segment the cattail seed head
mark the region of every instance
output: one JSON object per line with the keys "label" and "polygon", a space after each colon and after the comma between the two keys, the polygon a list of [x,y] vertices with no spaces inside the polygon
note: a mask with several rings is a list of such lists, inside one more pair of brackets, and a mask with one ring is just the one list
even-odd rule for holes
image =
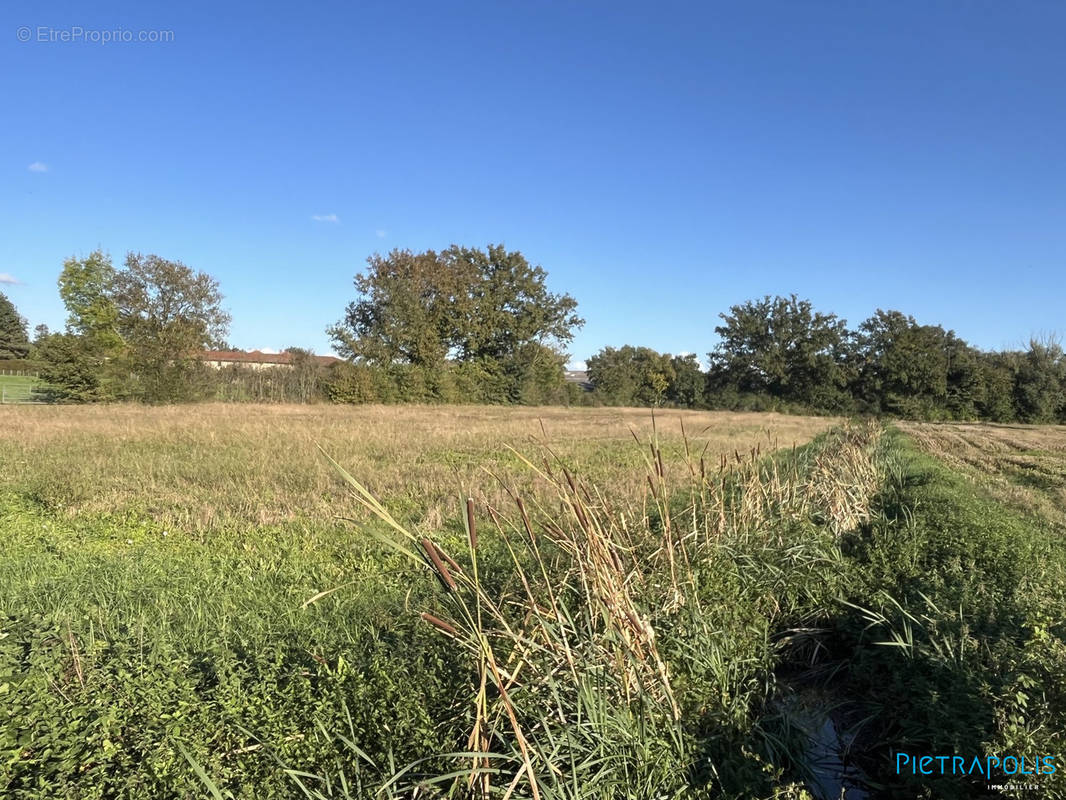
{"label": "cattail seed head", "polygon": [[422,546],[437,572],[442,581],[449,590],[453,591],[457,591],[457,586],[435,545],[428,538],[422,537],[421,542]]}
{"label": "cattail seed head", "polygon": [[459,634],[452,625],[427,612],[422,612],[420,616],[425,621],[431,624],[452,637],[457,638]]}
{"label": "cattail seed head", "polygon": [[474,516],[474,502],[472,498],[467,498],[466,503],[466,508],[467,524],[470,546],[472,550],[476,550],[477,546],[477,534]]}

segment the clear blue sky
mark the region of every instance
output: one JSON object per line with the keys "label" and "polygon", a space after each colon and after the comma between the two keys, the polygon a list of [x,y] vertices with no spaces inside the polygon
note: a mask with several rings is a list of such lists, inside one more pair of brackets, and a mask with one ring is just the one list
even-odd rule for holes
{"label": "clear blue sky", "polygon": [[[950,327],[977,346],[1000,349],[1066,326],[1066,9],[1062,2],[816,2],[652,3],[490,0],[486,2],[136,3],[7,0],[0,9],[0,170],[0,281],[31,324],[63,325],[55,280],[64,258],[103,246],[120,262],[128,249],[158,253],[218,277],[233,317],[231,342],[243,348],[301,345],[329,352],[325,329],[354,295],[350,279],[374,250],[503,242],[547,268],[552,288],[575,295],[588,322],[571,347],[574,362],[611,343],[704,353],[714,345],[717,313],[754,296],[795,292],[856,324],[880,306]],[[173,30],[168,43],[35,41],[72,30]]]}

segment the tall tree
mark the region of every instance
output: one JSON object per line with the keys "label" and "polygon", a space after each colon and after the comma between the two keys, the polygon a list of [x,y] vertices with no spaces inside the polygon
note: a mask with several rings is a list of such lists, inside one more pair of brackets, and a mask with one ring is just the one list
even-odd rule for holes
{"label": "tall tree", "polygon": [[764,395],[827,409],[845,408],[850,399],[846,391],[849,337],[845,321],[832,314],[816,312],[810,302],[792,295],[788,298],[767,296],[760,300],[733,306],[728,314],[720,314],[724,324],[715,328],[722,341],[710,355],[712,381],[718,389],[728,389],[744,394]]}
{"label": "tall tree", "polygon": [[117,312],[116,329],[128,347],[131,366],[140,379],[142,396],[152,402],[190,399],[196,392],[192,379],[201,366],[198,355],[204,349],[223,346],[231,316],[222,309],[222,297],[216,280],[206,273],[196,272],[181,262],[130,252],[123,268],[115,274],[110,295]]}
{"label": "tall tree", "polygon": [[359,297],[347,306],[344,319],[327,329],[340,355],[381,365],[404,363],[433,367],[442,365],[459,340],[461,327],[470,313],[471,288],[477,280],[461,262],[445,262],[432,250],[420,253],[397,249],[384,256],[375,253],[367,259],[368,269],[356,275],[354,281]]}
{"label": "tall tree", "polygon": [[27,334],[27,321],[19,315],[15,307],[5,294],[0,291],[0,359],[23,359],[28,355],[30,348],[29,340]]}
{"label": "tall tree", "polygon": [[879,311],[862,323],[856,336],[856,369],[855,392],[866,408],[909,418],[941,418],[972,419],[978,415],[984,401],[984,380],[986,372],[982,367],[979,353],[954,333],[939,326],[919,325],[914,318],[897,311]]}
{"label": "tall tree", "polygon": [[671,360],[674,376],[667,390],[667,400],[671,403],[680,407],[694,407],[701,406],[704,402],[704,395],[706,384],[706,376],[701,367],[697,357],[693,352],[685,355],[675,355]]}
{"label": "tall tree", "polygon": [[998,422],[1008,422],[1014,420],[1017,416],[1014,404],[1014,390],[1019,354],[1013,353],[980,353],[979,360],[981,375],[981,395],[978,408],[980,418]]}
{"label": "tall tree", "polygon": [[98,249],[83,258],[72,256],[65,260],[58,281],[59,294],[67,310],[66,338],[48,337],[39,349],[40,358],[47,364],[48,379],[59,395],[75,401],[111,400],[124,394],[127,372],[121,363],[125,345],[117,329],[118,311],[112,296],[116,273],[110,255]]}
{"label": "tall tree", "polygon": [[441,253],[394,250],[386,256],[375,254],[369,258],[367,271],[357,274],[354,281],[359,297],[348,306],[343,320],[328,329],[341,355],[381,364],[407,363],[430,367],[442,365],[448,359],[471,362],[486,359],[501,362],[517,356],[528,344],[555,346],[567,344],[583,321],[576,313],[576,301],[568,295],[552,294],[546,287],[547,274],[540,266],[531,266],[520,252],[508,252],[503,246],[491,245],[485,250],[453,246]]}
{"label": "tall tree", "polygon": [[546,285],[547,273],[542,267],[531,265],[520,251],[507,251],[504,245],[490,245],[485,250],[453,246],[442,252],[442,261],[454,274],[467,276],[472,280],[467,300],[458,310],[467,314],[459,327],[456,345],[461,360],[493,359],[503,361],[513,357],[528,345],[536,344],[559,349],[572,341],[574,331],[585,322],[576,314],[577,302],[571,295],[550,293]]}
{"label": "tall tree", "polygon": [[601,399],[611,405],[634,406],[657,406],[662,404],[676,376],[673,360],[669,354],[662,354],[650,348],[626,345],[619,348],[605,347],[587,360],[587,369],[589,378]]}
{"label": "tall tree", "polygon": [[1060,343],[1053,336],[1043,340],[1033,339],[1027,351],[1019,357],[1015,381],[1015,404],[1020,420],[1034,424],[1055,422],[1061,419],[1066,412],[1066,400],[1063,395],[1066,388],[1066,356]]}
{"label": "tall tree", "polygon": [[454,392],[454,381],[445,376],[463,364],[462,380],[480,374],[488,397],[515,402],[540,402],[563,393],[563,346],[572,340],[574,329],[583,324],[572,296],[550,292],[546,285],[547,273],[539,266],[531,266],[521,253],[508,251],[501,245],[489,245],[486,250],[453,246],[442,252],[394,250],[386,256],[375,254],[368,259],[368,269],[354,276],[358,297],[348,305],[343,320],[327,329],[340,355],[391,369],[404,365],[411,365],[432,391]]}
{"label": "tall tree", "polygon": [[96,250],[83,259],[72,256],[65,261],[59,279],[59,293],[68,311],[67,324],[68,332],[85,337],[104,351],[111,351],[122,343],[118,331],[118,310],[112,295],[116,274],[110,255],[100,250]]}

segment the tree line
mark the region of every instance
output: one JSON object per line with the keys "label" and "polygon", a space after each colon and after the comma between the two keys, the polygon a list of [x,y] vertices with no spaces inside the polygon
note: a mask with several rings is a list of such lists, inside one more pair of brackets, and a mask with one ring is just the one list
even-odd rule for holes
{"label": "tree line", "polygon": [[[116,268],[108,254],[98,250],[83,258],[70,257],[64,264],[58,282],[59,293],[68,313],[64,332],[51,333],[41,325],[27,354],[55,399],[80,402],[139,400],[150,402],[181,402],[201,398],[203,366],[197,355],[207,347],[222,344],[231,318],[222,308],[222,297],[216,280],[177,261],[169,261],[158,256],[129,252],[121,268]],[[0,333],[0,338],[18,337],[17,333]]]}
{"label": "tree line", "polygon": [[57,286],[68,313],[64,332],[54,333],[39,325],[31,342],[26,322],[0,293],[0,364],[34,364],[56,399],[85,402],[121,400],[172,402],[200,400],[574,404],[881,414],[918,419],[1066,422],[1066,358],[1057,339],[1034,340],[1016,351],[984,352],[939,325],[922,324],[900,311],[880,310],[853,329],[835,314],[816,310],[807,299],[768,296],[730,307],[714,330],[720,339],[703,366],[695,353],[669,354],[638,346],[605,347],[586,360],[589,388],[565,381],[566,349],[583,323],[573,297],[548,290],[546,270],[498,244],[481,249],[454,245],[441,251],[396,250],[371,256],[354,280],[356,296],[327,332],[344,362],[323,368],[308,351],[292,347],[293,367],[256,371],[236,366],[217,371],[206,368],[200,355],[206,348],[224,348],[229,322],[217,280],[179,262],[130,252],[120,268],[102,251],[65,261]]}
{"label": "tree line", "polygon": [[766,297],[736,305],[720,315],[719,344],[707,354],[709,367],[703,372],[694,356],[672,356],[641,347],[605,348],[588,360],[588,375],[603,402],[610,404],[663,405],[744,410],[788,410],[846,414],[870,414],[929,420],[978,420],[1037,423],[1066,422],[1066,358],[1057,339],[1031,340],[1027,348],[1004,352],[981,351],[940,325],[924,325],[902,312],[879,310],[852,330],[835,314],[816,311],[810,301],[792,297]]}

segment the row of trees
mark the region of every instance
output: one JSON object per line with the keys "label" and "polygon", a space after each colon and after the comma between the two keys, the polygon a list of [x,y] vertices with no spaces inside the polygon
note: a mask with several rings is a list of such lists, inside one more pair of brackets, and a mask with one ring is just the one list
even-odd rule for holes
{"label": "row of trees", "polygon": [[84,402],[135,399],[153,402],[178,402],[198,398],[203,366],[197,356],[204,348],[222,343],[230,318],[221,306],[222,299],[216,280],[183,264],[152,255],[129,252],[122,268],[115,268],[109,255],[99,250],[84,258],[70,258],[65,262],[58,282],[60,295],[68,313],[65,332],[50,333],[40,325],[31,350],[27,349],[52,393],[60,399]]}
{"label": "row of trees", "polygon": [[880,310],[853,330],[834,314],[815,311],[810,302],[793,297],[767,297],[731,307],[715,330],[721,341],[709,355],[709,368],[704,374],[693,356],[673,356],[638,347],[606,348],[588,360],[589,376],[601,401],[608,404],[670,405],[718,408],[791,408],[840,413],[873,413],[920,419],[979,419],[1041,423],[1066,421],[1066,357],[1056,340],[1032,341],[1027,349],[1013,352],[982,352],[939,325],[922,325],[901,312]]}
{"label": "row of trees", "polygon": [[[103,251],[65,261],[59,280],[59,293],[68,313],[65,332],[41,334],[31,348],[41,376],[58,398],[84,402],[135,399],[151,402],[175,402],[202,399],[302,401],[325,398],[343,402],[428,402],[545,403],[564,402],[576,391],[564,383],[565,346],[583,321],[577,316],[575,299],[548,291],[545,271],[519,254],[491,244],[486,250],[454,246],[439,253],[398,250],[369,258],[367,270],[354,279],[360,296],[347,307],[344,318],[328,329],[337,350],[350,361],[326,370],[308,352],[293,350],[293,367],[256,371],[239,367],[210,371],[200,356],[205,349],[224,347],[229,321],[216,280],[181,263],[131,252],[119,269]],[[31,351],[22,320],[11,306],[12,328],[20,344],[10,349],[13,358],[23,358]]]}
{"label": "row of trees", "polygon": [[230,320],[214,278],[154,255],[129,254],[119,269],[103,251],[65,261],[58,290],[68,312],[65,332],[52,334],[40,329],[31,345],[23,318],[0,294],[0,360],[33,356],[41,365],[41,375],[64,398],[84,401],[126,399],[165,402],[199,399],[373,402],[575,403],[716,408],[775,408],[846,413],[871,413],[913,418],[1043,422],[1066,421],[1066,357],[1056,340],[1032,341],[1026,350],[984,353],[938,325],[922,325],[899,311],[880,311],[851,330],[844,320],[796,297],[767,297],[732,306],[715,329],[720,339],[705,371],[694,354],[664,355],[646,347],[607,347],[587,360],[591,393],[564,382],[565,349],[582,323],[574,298],[547,289],[547,273],[519,253],[493,244],[484,249],[454,246],[439,252],[399,250],[369,257],[366,269],[355,276],[356,298],[328,332],[346,362],[325,369],[306,351],[294,350],[294,367],[283,371],[207,370],[198,356],[205,348],[222,347]]}

